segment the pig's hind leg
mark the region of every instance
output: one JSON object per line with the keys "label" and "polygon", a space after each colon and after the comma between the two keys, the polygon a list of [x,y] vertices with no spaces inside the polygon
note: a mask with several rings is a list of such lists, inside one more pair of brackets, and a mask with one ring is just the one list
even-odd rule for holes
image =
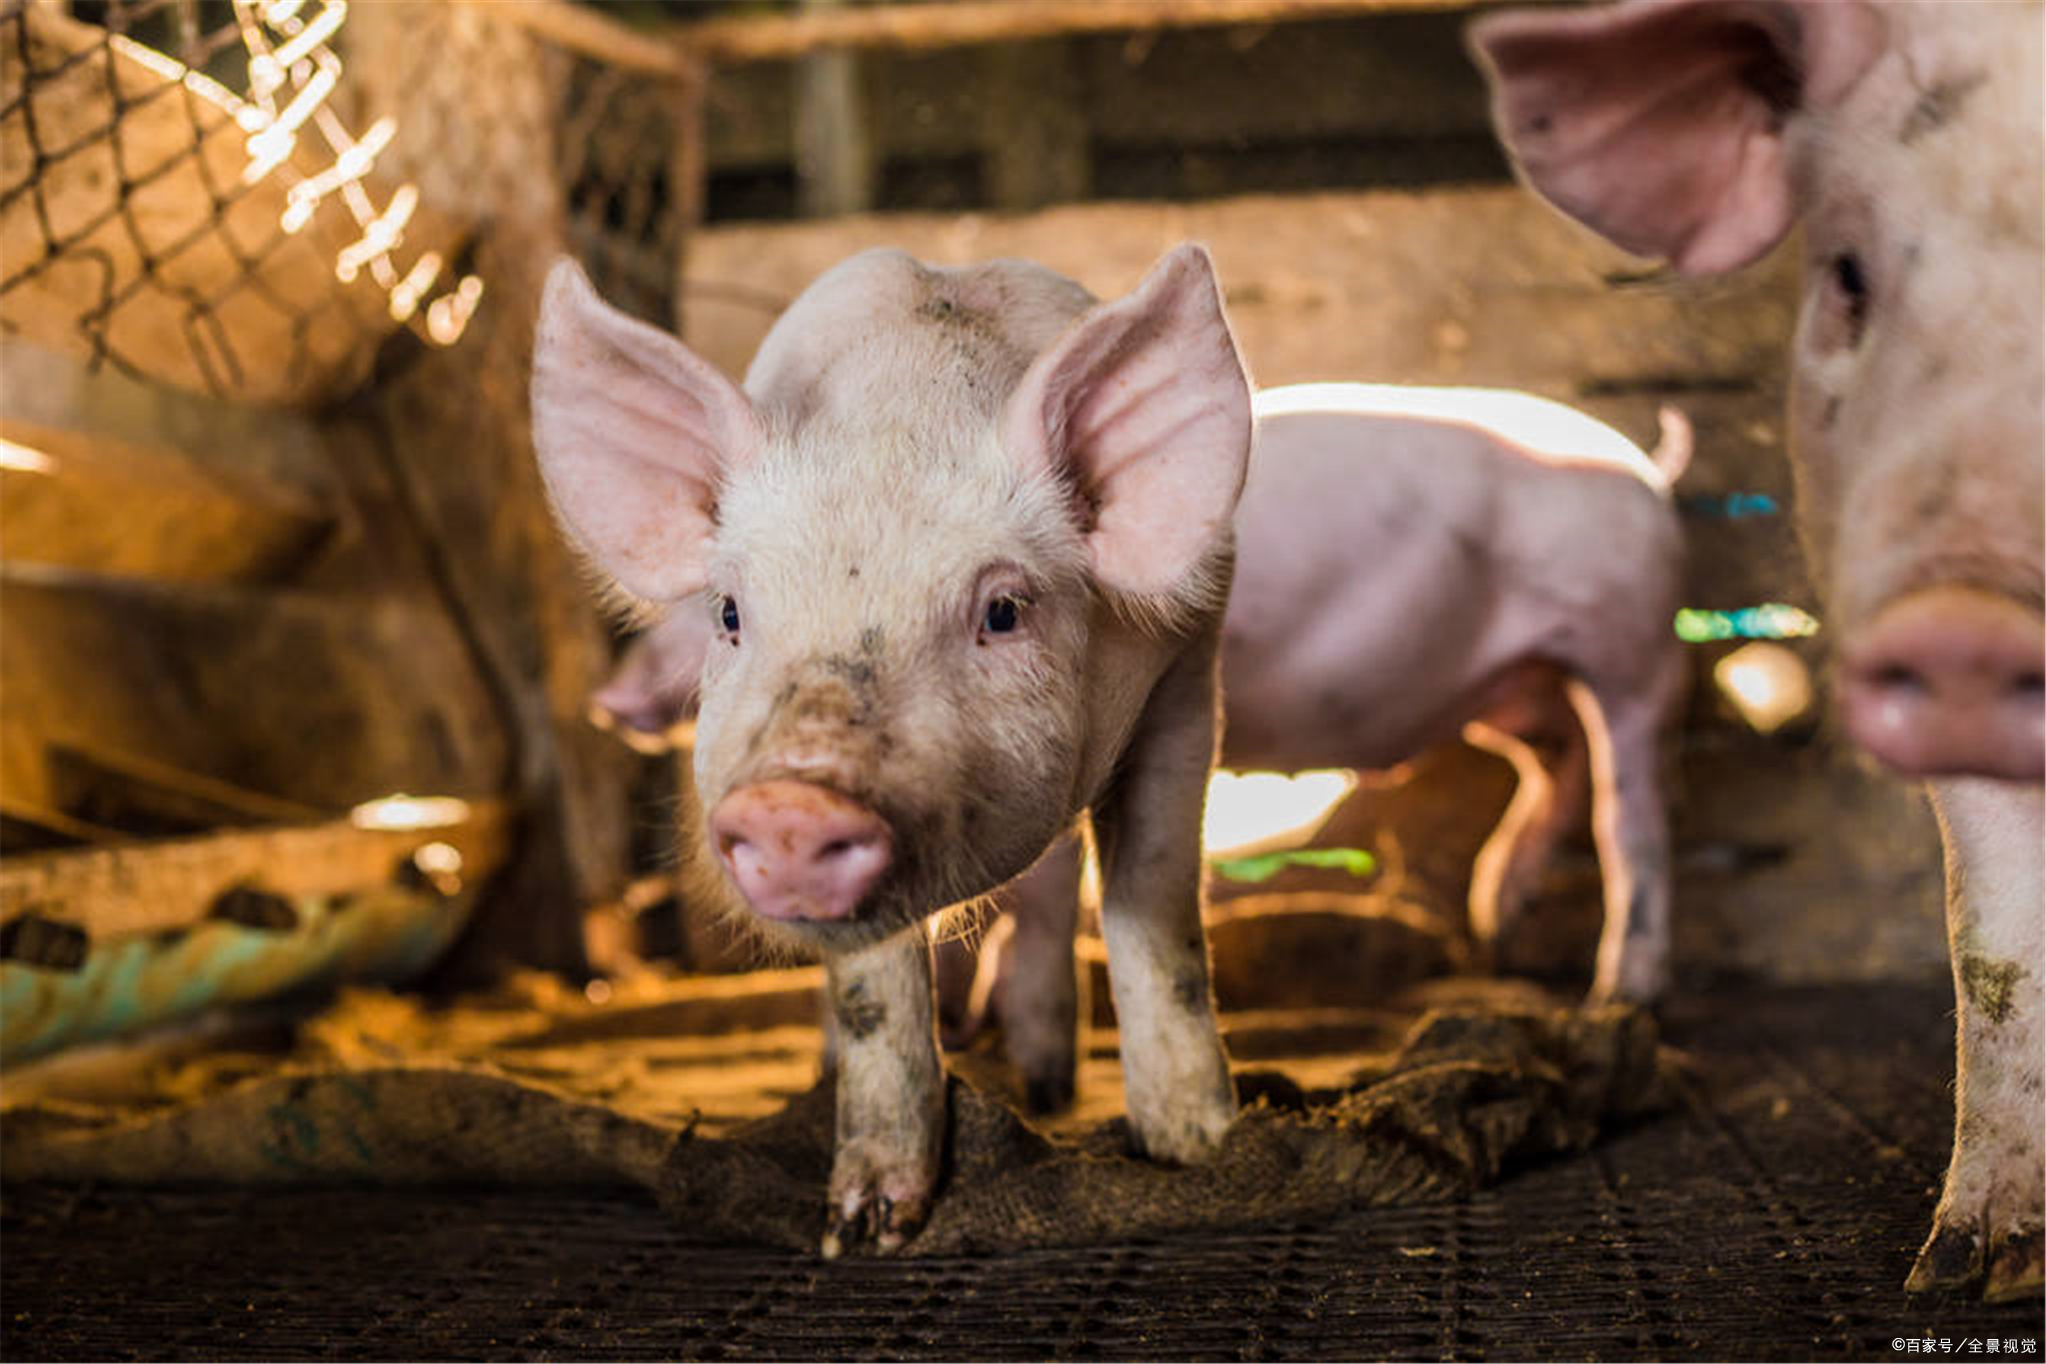
{"label": "pig's hind leg", "polygon": [[1518,783],[1501,819],[1474,860],[1468,902],[1468,928],[1480,967],[1490,972],[1500,968],[1500,941],[1511,933],[1527,901],[1532,898],[1555,847],[1584,807],[1589,766],[1588,751],[1581,726],[1565,707],[1555,741],[1537,746],[1536,736],[1513,732],[1488,720],[1473,720],[1464,726],[1463,740],[1510,763]]}
{"label": "pig's hind leg", "polygon": [[1659,737],[1666,705],[1675,691],[1677,668],[1662,668],[1660,681],[1643,686],[1638,678],[1623,687],[1575,677],[1566,683],[1566,692],[1584,730],[1590,763],[1593,827],[1603,885],[1604,916],[1590,998],[1595,1004],[1621,1000],[1653,1003],[1666,989],[1671,935],[1670,914],[1671,881],[1668,821],[1660,779]]}
{"label": "pig's hind leg", "polygon": [[1941,781],[1932,788],[1946,851],[1947,921],[1956,996],[1955,1136],[1951,1159],[1931,1231],[1906,1283],[1910,1291],[1980,1285],[1990,1301],[2038,1300],[2042,1283],[2042,1193],[2046,1186],[2042,1149],[2042,1046],[2046,1046],[2042,973],[2046,917],[2042,917],[2042,795],[2039,787],[1979,778]]}
{"label": "pig's hind leg", "polygon": [[1056,1113],[1069,1107],[1076,1093],[1081,1018],[1086,1011],[1085,979],[1078,970],[1075,946],[1081,914],[1080,885],[1087,841],[1078,829],[1060,837],[1031,868],[992,895],[996,912],[975,948],[958,939],[936,944],[941,1027],[945,1048],[956,1050],[969,1045],[990,1018],[998,1019],[1006,1053],[1023,1081],[1025,1108],[1035,1114]]}
{"label": "pig's hind leg", "polygon": [[1007,915],[993,914],[984,919],[977,933],[970,928],[932,939],[939,1033],[945,1051],[960,1051],[971,1045],[988,1021],[996,974],[1008,957],[1007,946],[1015,926]]}
{"label": "pig's hind leg", "polygon": [[1060,837],[1033,867],[998,893],[1014,925],[993,985],[994,1011],[999,1018],[1008,1056],[1023,1078],[1026,1108],[1034,1114],[1054,1113],[1069,1107],[1075,1095],[1082,994],[1074,948],[1080,912],[1080,882],[1087,841],[1077,829]]}

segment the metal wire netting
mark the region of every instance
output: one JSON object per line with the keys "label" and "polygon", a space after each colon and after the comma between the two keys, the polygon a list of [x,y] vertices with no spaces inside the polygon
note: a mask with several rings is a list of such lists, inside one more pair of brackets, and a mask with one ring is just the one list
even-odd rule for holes
{"label": "metal wire netting", "polygon": [[355,137],[325,102],[342,75],[331,39],[346,6],[182,0],[106,0],[71,13],[45,0],[0,2],[0,323],[32,340],[149,378],[224,397],[263,402],[307,402],[344,390],[364,377],[377,340],[407,322],[452,339],[479,286],[443,278],[450,233],[421,214],[415,191],[374,189],[369,178],[384,122]]}
{"label": "metal wire netting", "polygon": [[[323,0],[0,0],[0,326],[38,344],[188,390],[249,402],[309,404],[349,391],[367,376],[379,343],[401,326],[441,345],[456,341],[482,295],[484,281],[451,268],[469,226],[378,171],[377,158],[397,132],[387,111],[368,109],[352,129],[341,117],[347,4]],[[683,92],[576,57],[555,112],[558,179],[567,196],[569,244],[615,298],[648,318],[669,323],[684,226],[675,160]]]}
{"label": "metal wire netting", "polygon": [[665,328],[676,325],[676,296],[689,215],[684,205],[695,189],[688,181],[697,173],[685,162],[683,131],[691,117],[688,90],[578,57],[568,78],[558,138],[558,170],[567,198],[569,244],[603,294],[619,306]]}

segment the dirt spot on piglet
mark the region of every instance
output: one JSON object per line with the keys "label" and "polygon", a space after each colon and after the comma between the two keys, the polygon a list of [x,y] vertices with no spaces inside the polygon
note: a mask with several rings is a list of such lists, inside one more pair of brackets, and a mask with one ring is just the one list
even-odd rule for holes
{"label": "dirt spot on piglet", "polygon": [[868,992],[864,982],[854,980],[832,995],[832,1008],[838,1025],[847,1037],[854,1040],[864,1040],[878,1030],[886,1021],[886,1007]]}
{"label": "dirt spot on piglet", "polygon": [[1956,117],[1976,90],[1987,82],[1988,72],[1975,71],[1941,82],[1922,94],[1899,129],[1897,139],[1901,145],[1909,145],[1928,133],[1944,127]]}
{"label": "dirt spot on piglet", "polygon": [[1966,998],[1993,1023],[2003,1023],[2016,1009],[2016,985],[2027,973],[2015,962],[1994,959],[1971,953],[1962,956],[1960,963],[1960,981]]}

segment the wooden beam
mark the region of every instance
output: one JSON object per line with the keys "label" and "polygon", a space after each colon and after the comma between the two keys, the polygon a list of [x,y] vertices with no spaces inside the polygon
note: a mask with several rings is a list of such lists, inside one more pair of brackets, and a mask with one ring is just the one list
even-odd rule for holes
{"label": "wooden beam", "polygon": [[821,967],[747,970],[740,974],[683,977],[621,985],[610,1006],[599,1012],[565,1014],[541,1031],[506,1040],[507,1050],[538,1050],[604,1040],[642,1037],[707,1038],[793,1026],[814,1026],[819,1018],[819,995],[824,981]]}
{"label": "wooden beam", "polygon": [[[719,17],[674,27],[674,41],[684,51],[715,65],[788,59],[828,48],[928,49],[1093,33],[1296,22],[1395,12],[1467,10],[1473,0],[1114,0],[959,0],[948,4],[890,3],[821,12],[807,11],[763,17]],[[505,7],[505,16],[524,23],[527,6]]]}
{"label": "wooden beam", "polygon": [[[83,443],[47,451],[61,461],[68,455],[119,460],[107,472],[127,476],[126,454],[135,457],[134,474],[177,466],[160,477],[185,482],[183,475],[285,515],[338,524],[347,534],[331,538],[304,576],[322,578],[338,561],[343,574],[328,581],[359,581],[364,566],[392,573],[408,562],[382,530],[391,517],[378,523],[378,488],[365,484],[358,470],[339,466],[319,446],[320,418],[288,408],[222,402],[213,396],[155,382],[108,364],[95,366],[70,352],[49,348],[0,329],[0,427],[26,432],[32,448],[38,433],[55,432]],[[346,563],[359,540],[364,547],[356,563]],[[14,503],[0,508],[11,530]]]}
{"label": "wooden beam", "polygon": [[176,450],[0,417],[0,558],[108,574],[188,581],[261,580],[277,576],[306,561],[333,529],[336,518],[297,490],[252,477],[226,479]]}
{"label": "wooden beam", "polygon": [[1032,260],[1066,274],[1101,297],[1119,297],[1176,241],[1205,242],[1217,264],[1236,339],[1252,373],[1266,386],[1357,375],[1392,383],[1505,385],[1581,402],[1597,393],[1634,395],[1621,429],[1652,445],[1656,386],[1674,377],[1686,386],[1724,388],[1772,382],[1796,311],[1795,261],[1783,254],[1737,281],[1613,288],[1607,277],[1640,268],[1637,262],[1583,234],[1516,186],[1429,192],[1329,192],[1195,202],[1074,204],[1026,215],[900,214],[809,223],[715,225],[695,234],[690,255],[691,313],[684,341],[726,372],[742,373],[777,311],[759,301],[788,298],[838,260],[881,237],[932,265],[954,265],[1001,256]]}
{"label": "wooden beam", "polygon": [[[1076,91],[1065,96],[1057,116],[1079,120],[1093,149],[1267,147],[1323,143],[1322,152],[1359,167],[1389,141],[1493,140],[1485,87],[1457,40],[1456,15],[1420,15],[1399,24],[1283,25],[1260,31],[1260,42],[1245,48],[1219,41],[1158,45],[1133,64],[1128,58],[1133,41],[1044,39],[963,51],[870,53],[872,136],[882,162],[940,160],[981,154],[989,92],[981,75],[962,76],[957,62],[984,63],[1040,45],[1066,50]],[[787,164],[792,157],[791,74],[787,62],[722,68],[714,84],[716,115],[708,130],[713,172]]]}
{"label": "wooden beam", "polygon": [[504,875],[478,909],[446,967],[451,978],[476,979],[512,964],[582,972],[580,908],[614,896],[625,882],[632,817],[625,792],[631,758],[582,719],[586,698],[611,668],[609,641],[584,572],[551,516],[531,448],[527,386],[543,272],[567,242],[565,189],[556,173],[557,120],[569,73],[549,43],[509,25],[532,6],[380,2],[354,7],[343,33],[359,98],[394,115],[399,130],[378,163],[419,183],[423,196],[487,227],[476,243],[474,269],[491,290],[459,346],[419,354],[324,430],[342,459],[361,453],[377,462],[427,546],[437,589],[454,607],[497,718],[509,730],[511,781],[520,801],[523,831]]}
{"label": "wooden beam", "polygon": [[[10,798],[100,824],[159,830],[174,809],[247,807],[251,792],[276,799],[247,813],[270,819],[289,811],[279,800],[331,811],[392,790],[431,787],[464,795],[491,795],[505,789],[509,757],[501,721],[454,625],[430,601],[378,600],[360,590],[316,591],[160,584],[11,565],[0,571],[0,610],[5,612],[6,646],[0,654],[0,784]],[[51,760],[57,748],[79,756],[69,765]],[[168,779],[165,772],[197,774],[211,782]],[[90,795],[89,809],[66,804]]]}
{"label": "wooden beam", "polygon": [[454,0],[486,12],[491,19],[516,25],[553,45],[617,69],[662,79],[690,82],[699,80],[702,67],[690,52],[675,43],[643,33],[606,16],[594,7],[554,0]]}
{"label": "wooden beam", "polygon": [[25,800],[11,790],[0,790],[0,847],[11,856],[21,846],[36,849],[46,847],[51,840],[90,844],[120,841],[124,836],[119,831],[90,823],[47,806]]}
{"label": "wooden beam", "polygon": [[679,333],[683,326],[686,303],[687,262],[690,245],[703,220],[709,164],[708,133],[705,105],[708,82],[696,82],[674,87],[668,106],[676,128],[666,170],[675,220],[676,255],[672,263],[672,327]]}
{"label": "wooden beam", "polygon": [[[137,754],[104,751],[80,752],[61,744],[52,744],[46,749],[51,791],[56,807],[76,817],[118,819],[125,827],[138,820],[151,829],[173,834],[234,825],[312,822],[331,812],[248,789],[218,779],[156,762]],[[9,798],[0,794],[0,811],[9,808]]]}
{"label": "wooden beam", "polygon": [[[226,832],[202,837],[10,857],[0,869],[0,924],[24,915],[83,930],[92,944],[195,926],[208,918],[224,894],[248,888],[287,899],[348,895],[385,887],[397,879],[428,878],[443,895],[488,876],[504,860],[511,824],[504,805],[488,800],[447,807],[448,821],[405,828],[362,827],[354,818],[284,829]],[[419,850],[435,843],[451,848],[424,853]]]}
{"label": "wooden beam", "polygon": [[[795,74],[795,166],[799,215],[807,217],[828,217],[871,210],[875,203],[877,161],[859,55],[847,49],[829,49],[807,54],[797,63]],[[827,12],[840,0],[806,0],[805,12]]]}
{"label": "wooden beam", "polygon": [[1045,40],[999,46],[978,54],[982,100],[980,111],[980,151],[986,192],[993,208],[1001,212],[1019,212],[1088,197],[1091,178],[1087,94],[1075,53],[1066,44]]}

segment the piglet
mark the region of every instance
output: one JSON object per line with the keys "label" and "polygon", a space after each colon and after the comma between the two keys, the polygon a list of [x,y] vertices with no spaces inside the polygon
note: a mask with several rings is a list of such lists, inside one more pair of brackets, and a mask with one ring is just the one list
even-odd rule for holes
{"label": "piglet", "polygon": [[739,388],[673,338],[605,306],[573,263],[554,267],[542,302],[533,379],[534,440],[553,509],[572,538],[624,593],[704,621],[694,764],[701,809],[684,813],[703,899],[747,916],[766,936],[823,954],[838,1040],[836,1144],[822,1251],[900,1247],[924,1222],[937,1186],[946,1114],[924,921],[1011,879],[1088,812],[1106,852],[1104,922],[1121,1019],[1130,1127],[1141,1150],[1164,1161],[1196,1162],[1214,1152],[1234,1118],[1234,1090],[1213,1014],[1201,913],[1200,811],[1215,744],[1215,663],[1249,437],[1249,390],[1205,252],[1187,245],[1166,255],[1131,295],[1102,305],[1071,281],[1020,261],[941,270],[888,250],[855,255],[814,282],[773,326]]}
{"label": "piglet", "polygon": [[[1612,428],[1558,402],[1507,391],[1330,383],[1268,389],[1256,395],[1253,458],[1237,518],[1238,568],[1223,631],[1224,763],[1244,769],[1389,768],[1457,735],[1512,762],[1520,785],[1475,862],[1469,893],[1470,932],[1484,957],[1523,905],[1589,784],[1606,905],[1591,998],[1654,1001],[1667,984],[1670,925],[1668,826],[1659,773],[1658,741],[1684,672],[1672,621],[1681,580],[1683,541],[1668,489],[1691,456],[1691,427],[1675,408],[1662,411],[1663,438],[1652,458]],[[969,1030],[981,1001],[991,1001],[1033,1107],[1056,1108],[1072,1097],[1076,1009],[1072,947],[1080,869],[1079,844],[1068,841],[1002,894],[1013,928],[991,938],[960,1011]]]}
{"label": "piglet", "polygon": [[[1511,762],[1520,785],[1474,864],[1468,899],[1471,936],[1485,958],[1531,896],[1552,849],[1590,790],[1607,906],[1591,992],[1593,1000],[1655,1001],[1667,985],[1670,921],[1668,836],[1656,748],[1684,670],[1672,626],[1682,568],[1682,536],[1668,491],[1691,457],[1692,430],[1680,411],[1664,408],[1661,441],[1651,457],[1611,427],[1560,403],[1509,391],[1328,383],[1269,389],[1256,395],[1253,458],[1237,518],[1238,563],[1223,630],[1224,761],[1240,769],[1389,768],[1457,735]],[[992,1000],[1033,1109],[1058,1109],[1072,1096],[1077,998],[1072,983],[1080,843],[1066,839],[999,895],[1011,919],[988,936],[977,971],[951,984],[960,1034],[968,1035]],[[694,680],[688,664],[694,621],[665,619],[643,636],[596,699],[619,725],[653,736],[687,718]]]}
{"label": "piglet", "polygon": [[[1521,784],[1474,866],[1469,903],[1472,936],[1487,950],[1528,897],[1589,776],[1606,911],[1591,997],[1653,1001],[1666,987],[1670,938],[1668,832],[1658,773],[1658,739],[1684,670],[1672,625],[1683,569],[1683,540],[1668,489],[1690,458],[1690,426],[1674,408],[1662,412],[1663,440],[1652,458],[1614,429],[1556,401],[1501,390],[1320,384],[1264,390],[1256,399],[1255,460],[1237,519],[1241,567],[1224,631],[1225,762],[1236,768],[1390,767],[1458,734],[1512,762]],[[1547,759],[1533,747],[1559,683],[1582,732]]]}
{"label": "piglet", "polygon": [[1527,183],[1560,209],[1623,247],[1696,275],[1733,270],[1759,258],[1801,221],[1805,292],[1792,352],[1791,441],[1800,534],[1836,649],[1838,698],[1851,736],[1897,774],[1928,779],[1946,847],[1948,929],[1957,1003],[1956,1138],[1943,1192],[1906,1287],[1981,1286],[1990,1299],[2037,1299],[2042,1284],[2042,1064],[2046,913],[2042,906],[2042,772],[2046,772],[2046,630],[2042,630],[2043,291],[2040,4],[1864,3],[1860,0],[1650,0],[1609,7],[1535,9],[1484,17],[1471,32],[1494,86],[1494,118]]}

